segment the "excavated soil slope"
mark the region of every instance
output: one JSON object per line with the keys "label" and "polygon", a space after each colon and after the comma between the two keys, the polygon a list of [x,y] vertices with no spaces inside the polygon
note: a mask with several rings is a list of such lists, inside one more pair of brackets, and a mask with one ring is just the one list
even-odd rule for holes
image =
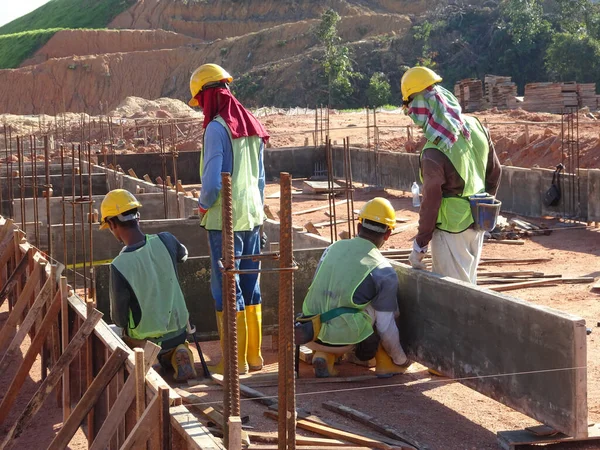
{"label": "excavated soil slope", "polygon": [[22,63],[21,67],[39,64],[49,59],[54,58],[124,52],[142,51],[175,48],[198,42],[195,38],[163,30],[64,30],[58,32],[39,50],[30,58]]}

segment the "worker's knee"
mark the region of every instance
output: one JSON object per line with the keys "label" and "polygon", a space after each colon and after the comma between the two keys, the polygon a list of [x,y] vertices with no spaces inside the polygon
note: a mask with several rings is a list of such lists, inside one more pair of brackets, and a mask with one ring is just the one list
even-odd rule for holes
{"label": "worker's knee", "polygon": [[380,341],[380,339],[377,333],[373,332],[369,337],[359,343],[355,347],[355,354],[356,358],[362,361],[366,361],[370,360],[375,357]]}

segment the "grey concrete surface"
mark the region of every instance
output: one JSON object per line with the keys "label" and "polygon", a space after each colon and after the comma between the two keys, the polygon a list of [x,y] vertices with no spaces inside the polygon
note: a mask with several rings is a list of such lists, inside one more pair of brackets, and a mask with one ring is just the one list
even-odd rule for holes
{"label": "grey concrete surface", "polygon": [[588,171],[587,195],[588,199],[588,220],[597,222],[600,221],[600,169],[593,169]]}
{"label": "grey concrete surface", "polygon": [[[59,175],[51,175],[49,178],[54,192],[54,196],[62,195],[64,185],[64,195],[72,195],[73,189],[73,177],[70,173],[63,176]],[[107,186],[106,175],[102,173],[92,173],[92,188],[93,194],[105,194],[107,192]],[[8,179],[5,177],[0,177],[0,184],[3,192],[5,192],[12,180],[13,194],[15,198],[21,196],[20,179]],[[29,176],[23,176],[24,197],[33,197],[33,177]],[[40,198],[44,189],[43,186],[46,182],[45,177],[37,176],[37,193]],[[87,174],[82,177],[83,191],[84,195],[87,195],[89,178]],[[75,175],[75,191],[76,195],[80,195],[80,175]]]}

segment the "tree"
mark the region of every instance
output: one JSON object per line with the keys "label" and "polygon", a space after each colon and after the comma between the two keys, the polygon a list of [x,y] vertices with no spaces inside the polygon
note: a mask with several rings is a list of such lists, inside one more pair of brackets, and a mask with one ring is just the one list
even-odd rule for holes
{"label": "tree", "polygon": [[391,89],[390,84],[385,74],[381,72],[376,72],[371,77],[367,91],[368,105],[376,108],[388,104],[391,98]]}
{"label": "tree", "polygon": [[328,87],[329,107],[335,103],[340,104],[350,96],[354,91],[352,84],[352,79],[356,78],[360,75],[353,70],[350,49],[346,46],[341,44],[341,39],[338,35],[337,30],[337,26],[341,18],[333,9],[329,9],[323,13],[320,24],[315,28],[315,34],[325,48],[322,64],[328,83]]}
{"label": "tree", "polygon": [[595,82],[600,84],[600,41],[586,35],[567,33],[556,33],[546,53],[545,63],[548,71],[552,77],[559,81]]}

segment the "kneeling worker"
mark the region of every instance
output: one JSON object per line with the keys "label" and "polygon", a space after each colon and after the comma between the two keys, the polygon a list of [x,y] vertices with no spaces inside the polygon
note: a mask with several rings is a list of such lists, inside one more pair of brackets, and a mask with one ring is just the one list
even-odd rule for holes
{"label": "kneeling worker", "polygon": [[396,223],[395,212],[388,200],[378,197],[365,204],[359,213],[358,236],[352,239],[337,241],[326,249],[320,261],[312,283],[303,304],[303,320],[310,318],[320,318],[316,322],[312,319],[314,341],[305,344],[315,351],[312,361],[316,377],[337,376],[337,371],[333,368],[336,356],[353,350],[359,360],[366,361],[376,357],[376,376],[381,377],[390,377],[404,372],[410,364],[400,344],[399,333],[395,320],[398,314],[397,295],[399,286],[397,274],[378,249],[388,240]]}
{"label": "kneeling worker", "polygon": [[100,229],[109,229],[118,241],[126,245],[112,262],[110,268],[110,308],[112,321],[124,330],[124,341],[131,346],[142,346],[145,340],[149,340],[162,347],[157,359],[164,366],[172,365],[175,371],[175,380],[181,381],[196,377],[193,356],[186,341],[186,327],[189,316],[184,297],[179,284],[176,264],[187,260],[187,250],[171,233],[163,232],[146,236],[139,228],[139,209],[142,205],[129,191],[121,189],[109,191],[101,205],[101,222]]}

